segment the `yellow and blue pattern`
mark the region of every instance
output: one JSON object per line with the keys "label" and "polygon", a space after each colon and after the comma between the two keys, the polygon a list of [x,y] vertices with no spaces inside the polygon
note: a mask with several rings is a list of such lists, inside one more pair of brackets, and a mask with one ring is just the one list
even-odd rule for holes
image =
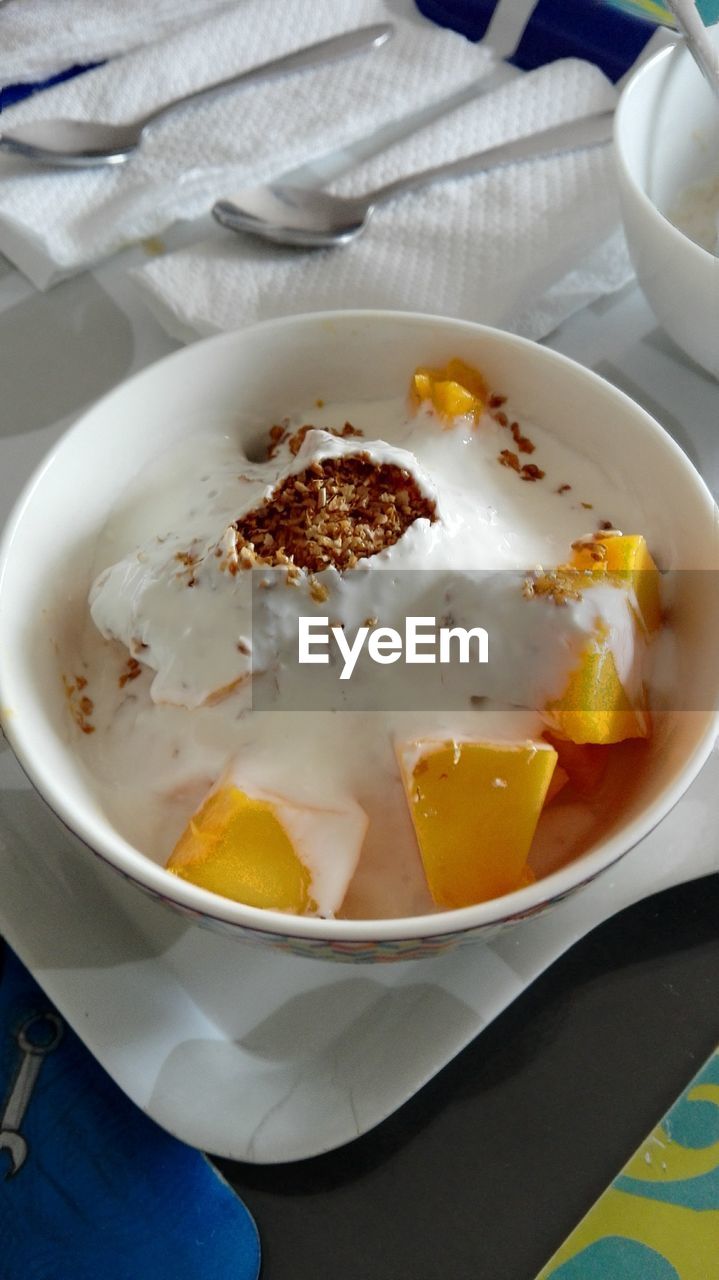
{"label": "yellow and blue pattern", "polygon": [[[672,27],[676,26],[675,18],[670,9],[660,0],[609,0],[610,3],[628,13],[655,23]],[[719,20],[719,0],[696,0],[696,7],[706,25],[711,25]]]}
{"label": "yellow and blue pattern", "polygon": [[719,1052],[718,1048],[654,1131],[550,1261],[537,1280],[716,1280],[719,1276]]}

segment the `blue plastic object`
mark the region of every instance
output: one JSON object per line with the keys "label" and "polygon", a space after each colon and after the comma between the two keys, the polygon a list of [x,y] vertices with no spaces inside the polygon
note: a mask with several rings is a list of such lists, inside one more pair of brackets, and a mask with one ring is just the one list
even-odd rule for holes
{"label": "blue plastic object", "polygon": [[0,941],[0,1114],[0,1276],[12,1280],[35,1276],[44,1280],[229,1280],[257,1280],[260,1266],[260,1246],[255,1224],[246,1207],[203,1155],[167,1134],[125,1097],[55,1010],[11,950]]}
{"label": "blue plastic object", "polygon": [[[635,63],[655,29],[653,24],[620,11],[598,0],[538,0],[510,62],[524,70],[529,70],[560,58],[574,56],[593,61],[615,82]],[[483,40],[498,4],[514,4],[517,0],[415,0],[419,9],[428,19],[458,31],[474,41]]]}

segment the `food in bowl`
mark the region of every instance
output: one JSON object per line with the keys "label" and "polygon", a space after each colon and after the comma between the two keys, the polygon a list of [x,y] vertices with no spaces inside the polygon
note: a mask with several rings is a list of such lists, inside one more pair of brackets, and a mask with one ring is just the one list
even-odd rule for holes
{"label": "food in bowl", "polygon": [[684,189],[670,212],[673,224],[695,243],[714,255],[719,254],[719,174],[708,179],[693,183]]}
{"label": "food in bowl", "polygon": [[[20,494],[0,544],[0,716],[5,734],[32,782],[76,842],[164,904],[234,939],[287,948],[300,955],[371,963],[426,956],[516,925],[590,883],[643,839],[685,792],[711,750],[718,726],[719,676],[715,655],[719,602],[710,587],[719,558],[719,526],[712,496],[683,452],[640,406],[592,372],[547,348],[496,330],[445,318],[373,311],[344,311],[282,318],[191,345],[137,375],[94,405],[59,441]],[[408,376],[420,365],[442,369],[454,354],[483,373],[489,386],[508,394],[506,426],[491,424],[502,440],[469,507],[484,509],[496,556],[482,562],[518,573],[568,561],[567,547],[606,520],[626,533],[641,533],[662,573],[662,601],[670,616],[649,647],[657,655],[668,639],[674,642],[673,682],[666,693],[652,675],[651,737],[580,750],[572,783],[541,809],[528,860],[532,876],[515,891],[455,910],[434,906],[423,871],[396,752],[386,743],[383,758],[394,779],[396,804],[384,804],[375,787],[377,745],[370,716],[324,710],[312,720],[352,724],[352,778],[360,806],[370,817],[359,860],[340,913],[331,918],[253,907],[201,887],[165,869],[168,855],[233,755],[233,722],[207,716],[232,701],[191,709],[156,705],[145,695],[154,675],[118,641],[106,641],[89,618],[88,589],[101,572],[187,516],[198,495],[204,464],[179,486],[178,478],[195,441],[222,440],[253,460],[266,452],[268,430],[297,405],[319,426],[317,399],[339,406],[348,401],[361,413],[371,403],[405,403]],[[403,742],[438,739],[437,700],[414,702],[400,716]],[[273,730],[273,743],[286,760],[304,712],[316,706],[315,667],[308,666],[310,699],[297,690],[302,713],[267,705],[276,725],[284,718],[287,743]],[[114,705],[124,676],[126,747],[108,755],[102,735],[103,708]],[[476,728],[480,711],[485,741],[497,741],[500,713],[505,735],[511,707],[463,709]],[[496,459],[505,446],[546,472],[544,480],[526,481]],[[303,743],[291,756],[297,787],[315,777],[315,762]],[[552,523],[533,523],[533,542],[515,514],[533,511],[552,494]],[[326,752],[327,784],[340,786],[348,756]],[[515,420],[536,448],[523,456],[510,437]],[[460,737],[461,716],[446,703],[447,741]],[[514,742],[525,742],[525,711],[515,708]],[[177,755],[164,753],[163,734],[173,725]],[[564,740],[552,783],[566,767],[570,745]],[[590,791],[605,757],[611,758],[598,794]],[[143,755],[135,759],[129,735],[135,721]],[[441,667],[418,667],[421,690]],[[467,488],[478,477],[463,474],[461,441],[456,473]],[[101,656],[96,682],[81,663]],[[372,573],[373,592],[395,575]],[[272,755],[258,739],[257,765]],[[376,698],[368,710],[387,711],[391,703]],[[356,673],[341,687],[361,690]],[[497,524],[499,491],[507,519]],[[199,747],[202,769],[188,766]],[[384,668],[394,685],[398,664]],[[369,423],[366,439],[384,435]],[[451,429],[433,439],[459,439]]]}
{"label": "food in bowl", "polygon": [[[282,421],[266,420],[248,453],[227,433],[193,434],[161,455],[124,492],[98,541],[87,623],[71,671],[63,673],[76,750],[117,830],[184,881],[251,907],[326,918],[397,918],[469,906],[513,892],[582,854],[625,802],[651,737],[650,674],[663,623],[659,574],[639,525],[626,533],[615,527],[616,481],[545,429],[516,414],[502,388],[490,388],[481,369],[455,357],[439,367],[408,368],[393,397],[287,406]],[[430,613],[443,620],[438,645],[488,640],[490,658],[451,666],[454,700],[426,705],[428,638],[416,628]],[[372,685],[357,658],[373,650],[381,667],[402,662],[397,640],[408,621],[416,662],[407,673],[408,702],[371,703]],[[339,689],[337,706],[314,710],[308,690],[315,674]],[[296,657],[300,620],[311,622],[315,660],[300,670]],[[341,682],[359,680],[360,704],[348,703]]]}

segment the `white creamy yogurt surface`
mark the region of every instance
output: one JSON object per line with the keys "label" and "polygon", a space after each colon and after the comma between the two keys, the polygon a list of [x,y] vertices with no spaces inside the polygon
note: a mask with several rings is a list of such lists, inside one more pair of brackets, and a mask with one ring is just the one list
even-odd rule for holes
{"label": "white creamy yogurt surface", "polygon": [[[270,462],[250,461],[228,436],[197,434],[156,460],[112,512],[98,542],[91,607],[81,658],[94,706],[94,733],[79,742],[111,819],[129,840],[164,864],[192,811],[228,766],[237,782],[284,796],[291,804],[360,804],[370,821],[350,899],[352,915],[414,914],[430,907],[394,752],[394,742],[416,736],[521,741],[542,733],[538,711],[523,709],[561,692],[576,655],[600,616],[611,627],[620,676],[633,683],[626,599],[615,587],[594,588],[567,608],[521,596],[522,574],[568,561],[572,542],[614,517],[617,485],[593,463],[526,421],[520,427],[536,449],[517,458],[546,472],[542,479],[524,482],[514,469],[497,463],[501,450],[517,450],[510,431],[486,413],[478,423],[459,418],[449,430],[425,407],[412,414],[404,396],[387,401],[334,404],[292,415],[290,430],[304,424],[340,430],[349,421],[363,438],[338,439],[320,431],[308,433],[296,457],[283,445]],[[274,670],[280,685],[285,678],[277,653],[291,654],[299,611],[328,613],[351,632],[371,614],[382,626],[412,607],[415,570],[435,571],[438,584],[447,571],[504,570],[472,620],[472,579],[452,573],[454,621],[479,622],[490,632],[490,663],[472,671],[464,709],[428,710],[351,710],[293,711],[291,696],[276,710],[252,710],[250,670]],[[284,476],[301,472],[312,460],[366,452],[375,462],[394,462],[410,471],[423,494],[436,501],[436,520],[418,519],[395,544],[341,576],[331,569],[317,575],[329,588],[326,603],[312,603],[305,583],[271,592],[266,634],[251,634],[251,572],[226,569],[234,553],[233,522],[262,503]],[[620,508],[637,510],[634,532],[642,532],[642,511],[623,494]],[[127,667],[128,651],[142,663],[140,669]],[[428,601],[442,613],[442,591]],[[335,908],[319,901],[323,915]],[[498,647],[492,662],[493,629]]]}

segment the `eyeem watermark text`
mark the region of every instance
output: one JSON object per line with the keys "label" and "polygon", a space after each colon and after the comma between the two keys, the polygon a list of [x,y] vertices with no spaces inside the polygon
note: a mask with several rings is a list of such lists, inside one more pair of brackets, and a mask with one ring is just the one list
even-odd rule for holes
{"label": "eyeem watermark text", "polygon": [[298,660],[300,664],[329,664],[332,643],[344,662],[339,679],[349,680],[365,647],[370,660],[380,665],[388,665],[402,660],[409,665],[426,664],[489,663],[489,638],[486,629],[477,626],[473,628],[438,626],[435,618],[430,616],[406,616],[404,634],[393,627],[363,625],[358,628],[353,640],[348,639],[342,626],[330,625],[329,617],[299,616],[298,621]]}

